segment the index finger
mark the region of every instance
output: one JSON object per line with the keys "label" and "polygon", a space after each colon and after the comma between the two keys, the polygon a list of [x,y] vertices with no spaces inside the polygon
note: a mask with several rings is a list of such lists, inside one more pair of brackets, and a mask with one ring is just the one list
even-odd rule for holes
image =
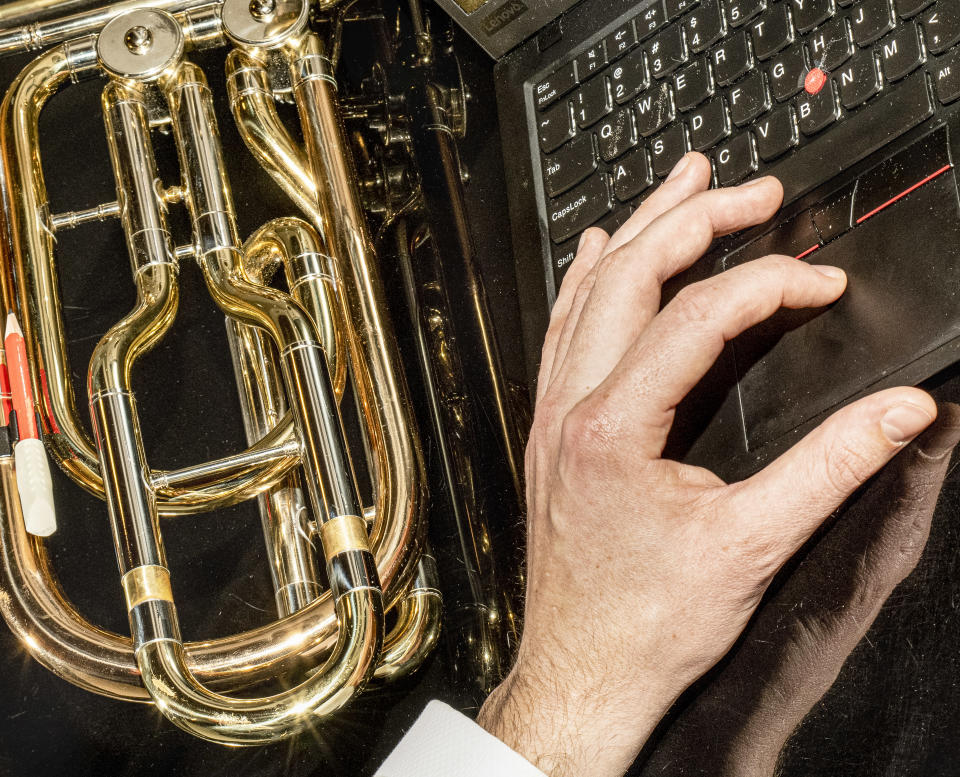
{"label": "index finger", "polygon": [[[707,372],[721,354],[726,342],[770,316],[781,307],[795,308],[823,306],[836,300],[846,288],[846,276],[840,268],[815,266],[784,256],[769,256],[736,267],[711,278],[686,287],[658,314],[617,365],[601,388],[603,392],[633,400],[635,421],[647,430],[646,439],[640,441],[649,455],[660,456],[672,422],[674,409]],[[659,429],[659,434],[649,434],[651,429]]]}

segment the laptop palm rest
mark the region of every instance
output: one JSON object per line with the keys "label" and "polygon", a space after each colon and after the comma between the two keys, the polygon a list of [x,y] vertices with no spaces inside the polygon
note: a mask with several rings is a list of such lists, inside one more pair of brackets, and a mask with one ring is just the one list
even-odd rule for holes
{"label": "laptop palm rest", "polygon": [[[849,281],[844,297],[829,307],[817,310],[783,311],[733,341],[733,352],[747,448],[755,450],[824,413],[877,387],[918,383],[956,360],[955,348],[942,348],[960,335],[960,208],[955,171],[949,163],[946,131],[925,138],[923,149],[907,149],[899,163],[891,159],[869,183],[879,187],[881,205],[853,220],[853,227],[804,258],[812,263],[837,265],[846,271]],[[903,160],[925,159],[926,169],[904,170]],[[856,199],[856,188],[846,194]]]}

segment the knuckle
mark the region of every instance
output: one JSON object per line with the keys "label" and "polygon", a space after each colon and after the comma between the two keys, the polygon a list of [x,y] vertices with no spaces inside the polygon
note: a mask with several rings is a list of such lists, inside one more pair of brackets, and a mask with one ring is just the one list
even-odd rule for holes
{"label": "knuckle", "polygon": [[681,320],[691,323],[703,324],[713,320],[716,315],[716,285],[701,281],[681,289],[669,304]]}
{"label": "knuckle", "polygon": [[828,446],[825,456],[825,475],[827,484],[837,498],[845,497],[870,477],[876,468],[868,452],[842,440],[836,440]]}
{"label": "knuckle", "polygon": [[562,421],[560,437],[561,451],[561,461],[575,470],[592,470],[604,460],[610,450],[615,449],[621,436],[619,426],[614,417],[604,411],[599,403],[582,401],[569,412]]}

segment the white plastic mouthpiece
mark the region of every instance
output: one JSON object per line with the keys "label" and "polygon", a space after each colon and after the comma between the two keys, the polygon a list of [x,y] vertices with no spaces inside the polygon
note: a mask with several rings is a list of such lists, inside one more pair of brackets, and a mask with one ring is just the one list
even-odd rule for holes
{"label": "white plastic mouthpiece", "polygon": [[26,529],[31,534],[44,537],[49,536],[56,531],[56,516],[52,490],[52,484],[48,458],[43,443],[37,439],[26,438],[19,441],[14,448],[14,455],[18,488]]}

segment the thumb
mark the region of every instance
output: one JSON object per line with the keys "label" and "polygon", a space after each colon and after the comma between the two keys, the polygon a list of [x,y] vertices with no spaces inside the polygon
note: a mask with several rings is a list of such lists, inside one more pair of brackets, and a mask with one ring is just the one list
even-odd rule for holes
{"label": "thumb", "polygon": [[747,536],[759,539],[762,546],[773,553],[770,559],[777,568],[805,542],[825,518],[833,512],[855,491],[933,422],[937,413],[936,404],[927,393],[915,388],[893,388],[864,398],[838,411],[786,453],[755,475],[732,487],[731,506]]}

